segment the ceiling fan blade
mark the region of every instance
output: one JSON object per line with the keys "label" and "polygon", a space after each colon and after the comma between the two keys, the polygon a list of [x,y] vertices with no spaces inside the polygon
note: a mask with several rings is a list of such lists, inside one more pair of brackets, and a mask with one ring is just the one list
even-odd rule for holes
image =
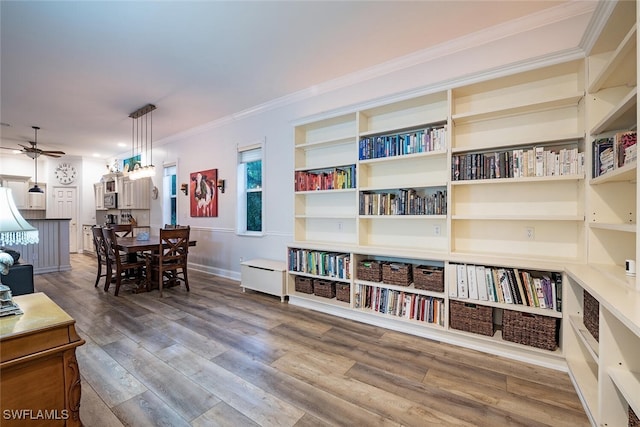
{"label": "ceiling fan blade", "polygon": [[52,150],[41,150],[42,153],[46,155],[56,154],[57,155],[62,155],[66,154],[66,153],[62,151]]}
{"label": "ceiling fan blade", "polygon": [[4,149],[16,151],[21,151],[17,148],[5,147],[0,147],[0,149]]}
{"label": "ceiling fan blade", "polygon": [[49,157],[57,158],[61,157],[64,153],[60,154],[56,154],[51,152],[42,152],[44,153],[40,153]]}

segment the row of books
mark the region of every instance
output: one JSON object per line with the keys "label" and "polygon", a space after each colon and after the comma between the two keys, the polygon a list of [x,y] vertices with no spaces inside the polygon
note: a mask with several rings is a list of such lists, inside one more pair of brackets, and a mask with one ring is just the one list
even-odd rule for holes
{"label": "row of books", "polygon": [[394,316],[431,323],[443,326],[445,317],[445,305],[443,299],[396,290],[367,285],[357,285],[356,289],[354,303],[355,308],[366,309],[377,312]]}
{"label": "row of books", "polygon": [[295,191],[310,191],[356,188],[356,164],[340,167],[319,170],[295,171]]}
{"label": "row of books", "polygon": [[349,254],[345,253],[328,252],[294,248],[290,248],[288,252],[288,267],[289,271],[300,272],[320,276],[348,279],[350,278],[350,258]]}
{"label": "row of books", "polygon": [[428,194],[425,189],[421,195],[416,189],[399,189],[394,192],[360,192],[359,209],[360,215],[445,215],[447,211],[446,198],[446,190],[443,191],[439,190]]}
{"label": "row of books", "polygon": [[450,264],[449,287],[449,296],[462,299],[497,302],[508,304],[516,304],[539,308],[550,309],[558,311],[562,311],[562,279],[561,274],[553,272],[533,272],[511,268],[492,267],[468,264]]}
{"label": "row of books", "polygon": [[636,162],[637,158],[637,135],[636,131],[630,131],[626,132],[619,132],[610,137],[600,138],[593,141],[593,177],[595,178],[624,165]]}
{"label": "row of books", "polygon": [[577,175],[584,174],[584,153],[578,152],[577,148],[548,149],[538,146],[527,150],[523,149],[508,150],[496,152],[459,154],[452,156],[452,181],[462,180],[533,177]]}
{"label": "row of books", "polygon": [[359,140],[359,159],[363,160],[404,155],[436,151],[444,151],[447,147],[446,135],[447,131],[446,126],[429,128],[390,135],[366,137]]}

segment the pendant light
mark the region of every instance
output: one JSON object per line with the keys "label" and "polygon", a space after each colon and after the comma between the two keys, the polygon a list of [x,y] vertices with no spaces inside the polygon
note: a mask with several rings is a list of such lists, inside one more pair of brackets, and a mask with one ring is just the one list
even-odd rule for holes
{"label": "pendant light", "polygon": [[[35,183],[33,187],[28,190],[29,193],[45,193],[38,185],[38,161],[39,153],[35,150],[33,153],[29,154],[30,158],[32,156],[34,160],[35,164]],[[37,133],[40,128],[37,126],[32,126],[35,132],[35,136],[34,145],[37,149]]]}
{"label": "pendant light", "polygon": [[153,119],[152,111],[156,109],[156,105],[148,104],[132,112],[128,117],[132,119],[132,158],[139,154],[141,157],[144,150],[144,159],[145,165],[142,164],[142,158],[140,164],[136,163],[132,171],[129,171],[127,175],[131,180],[155,176],[155,168],[152,161],[153,143],[152,139]]}

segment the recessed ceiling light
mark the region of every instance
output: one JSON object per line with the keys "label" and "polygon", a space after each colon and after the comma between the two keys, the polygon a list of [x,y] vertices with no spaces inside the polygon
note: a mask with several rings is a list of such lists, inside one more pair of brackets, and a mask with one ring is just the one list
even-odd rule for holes
{"label": "recessed ceiling light", "polygon": [[98,153],[93,153],[92,156],[95,157],[100,157],[102,156]]}

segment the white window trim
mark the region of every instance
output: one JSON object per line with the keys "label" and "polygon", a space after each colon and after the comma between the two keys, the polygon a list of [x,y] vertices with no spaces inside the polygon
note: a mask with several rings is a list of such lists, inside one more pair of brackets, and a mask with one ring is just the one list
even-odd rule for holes
{"label": "white window trim", "polygon": [[[265,216],[265,181],[264,177],[265,165],[265,141],[259,141],[253,143],[237,147],[238,162],[237,163],[237,202],[236,227],[236,235],[247,237],[264,237],[266,225]],[[262,185],[260,190],[262,194],[262,227],[261,231],[250,231],[246,230],[246,202],[243,198],[246,189],[245,176],[244,171],[239,170],[241,153],[256,149],[261,149],[261,162]]]}

